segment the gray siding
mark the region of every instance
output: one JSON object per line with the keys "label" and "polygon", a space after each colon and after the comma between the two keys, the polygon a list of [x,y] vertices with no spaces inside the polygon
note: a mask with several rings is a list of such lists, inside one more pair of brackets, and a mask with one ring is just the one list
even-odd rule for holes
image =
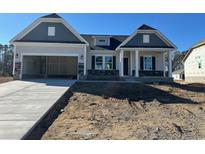
{"label": "gray siding", "polygon": [[139,33],[136,35],[129,41],[123,46],[126,47],[151,47],[155,48],[153,47],[158,48],[173,48],[172,46],[168,46],[164,41],[155,34],[151,33],[145,33],[145,36],[146,35],[150,35],[150,43],[143,43],[143,35],[144,35],[143,33]]}
{"label": "gray siding", "polygon": [[[56,23],[44,22],[40,24],[25,36],[19,41],[26,42],[48,42],[71,43],[84,43],[78,39],[66,26],[61,23]],[[48,36],[48,27],[55,27],[55,36]]]}

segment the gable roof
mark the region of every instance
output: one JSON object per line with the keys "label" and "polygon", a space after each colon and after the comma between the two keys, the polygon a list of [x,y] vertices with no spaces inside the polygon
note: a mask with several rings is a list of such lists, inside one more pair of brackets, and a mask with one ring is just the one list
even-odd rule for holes
{"label": "gable roof", "polygon": [[[89,44],[91,50],[114,50],[129,36],[127,35],[96,35],[92,34],[94,35],[90,34],[81,34],[81,35]],[[108,46],[101,46],[95,45],[94,41],[95,37],[100,37],[98,36],[105,37],[109,37],[110,39],[110,45]]]}
{"label": "gable roof", "polygon": [[[157,35],[157,37],[159,37],[166,45],[161,46],[157,45],[151,46],[152,45],[148,46],[147,47],[148,48],[170,48],[177,49],[177,47],[170,41],[160,32],[156,29],[147,25],[144,24],[141,26],[134,32],[125,40],[116,48],[119,49],[122,47],[124,48],[128,47],[127,48],[133,47],[131,48],[146,48],[145,44],[144,46],[142,46],[138,44],[136,44],[132,46],[127,45],[126,47],[126,44],[138,34],[141,33],[147,34],[148,33],[153,33]],[[137,43],[136,41],[135,43]]]}
{"label": "gable roof", "polygon": [[10,41],[11,45],[13,42],[17,42],[21,40],[24,36],[30,32],[40,24],[44,22],[57,23],[61,23],[76,36],[79,40],[87,45],[88,45],[88,42],[76,31],[62,18],[59,15],[55,14],[50,14],[39,18],[33,22],[33,23],[28,26],[22,31],[18,34],[12,39]]}
{"label": "gable roof", "polygon": [[145,24],[144,24],[137,29],[139,30],[156,30],[156,29]]}
{"label": "gable roof", "polygon": [[40,17],[43,18],[63,18],[61,17],[55,13],[54,13]]}
{"label": "gable roof", "polygon": [[201,40],[203,41],[200,41],[194,45],[190,48],[185,56],[182,61],[185,62],[188,57],[194,49],[202,46],[205,45],[205,40]]}

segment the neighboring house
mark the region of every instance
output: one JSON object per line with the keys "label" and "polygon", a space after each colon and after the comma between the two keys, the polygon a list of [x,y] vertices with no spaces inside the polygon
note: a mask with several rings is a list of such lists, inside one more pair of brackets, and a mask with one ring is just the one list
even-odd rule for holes
{"label": "neighboring house", "polygon": [[182,69],[178,70],[177,70],[172,73],[172,76],[174,80],[184,80],[184,70]]}
{"label": "neighboring house", "polygon": [[[104,35],[80,34],[69,25],[66,21],[56,14],[49,14],[51,15],[43,16],[35,21],[10,41],[10,43],[14,45],[14,53],[15,51],[13,72],[15,77],[19,79],[30,77],[67,77],[81,79],[85,79],[95,77],[96,79],[101,78],[112,78],[116,77],[122,79],[126,77],[135,78],[142,77],[140,78],[149,77],[160,77],[163,79],[167,78],[165,69],[167,64],[168,64],[168,77],[172,77],[172,66],[171,53],[176,50],[176,46],[171,42],[161,33],[157,30],[147,25],[143,25],[136,30],[132,35]],[[168,55],[168,63],[166,63],[165,62],[165,55]]]}
{"label": "neighboring house", "polygon": [[202,41],[198,43],[197,44],[190,48],[183,60],[184,63],[185,79],[186,82],[201,82],[205,83],[205,41]]}

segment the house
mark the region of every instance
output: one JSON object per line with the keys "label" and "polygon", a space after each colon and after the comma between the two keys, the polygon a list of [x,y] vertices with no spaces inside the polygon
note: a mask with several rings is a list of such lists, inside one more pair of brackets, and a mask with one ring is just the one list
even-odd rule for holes
{"label": "house", "polygon": [[177,70],[172,72],[172,76],[174,80],[184,80],[184,70],[182,69]]}
{"label": "house", "polygon": [[184,65],[185,77],[185,81],[188,82],[198,82],[205,83],[205,40],[204,40],[191,47],[185,56],[183,60]]}
{"label": "house", "polygon": [[[64,77],[82,79],[97,79],[104,78],[111,79],[138,78],[142,79],[147,77],[160,78],[160,80],[167,79],[171,79],[172,75],[172,68],[171,53],[176,50],[176,46],[170,41],[158,30],[146,25],[141,25],[132,35],[102,35],[80,34],[73,28],[62,18],[56,14],[50,14],[39,18],[21,32],[9,42],[14,45],[14,54],[15,52],[13,71],[15,78],[20,79],[32,77]],[[165,56],[168,55],[168,63],[165,62]],[[165,69],[167,63],[168,65],[168,74]]]}

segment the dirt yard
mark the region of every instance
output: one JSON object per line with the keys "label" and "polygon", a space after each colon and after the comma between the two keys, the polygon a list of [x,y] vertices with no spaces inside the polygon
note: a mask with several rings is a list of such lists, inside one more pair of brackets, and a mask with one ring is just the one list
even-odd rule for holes
{"label": "dirt yard", "polygon": [[4,77],[0,76],[0,84],[3,83],[8,82],[13,80],[13,77]]}
{"label": "dirt yard", "polygon": [[54,122],[43,136],[42,139],[205,139],[205,85],[197,84],[182,85],[178,84],[147,84],[125,83],[76,83],[71,89],[73,95],[69,100],[69,104],[65,107],[64,111]]}

